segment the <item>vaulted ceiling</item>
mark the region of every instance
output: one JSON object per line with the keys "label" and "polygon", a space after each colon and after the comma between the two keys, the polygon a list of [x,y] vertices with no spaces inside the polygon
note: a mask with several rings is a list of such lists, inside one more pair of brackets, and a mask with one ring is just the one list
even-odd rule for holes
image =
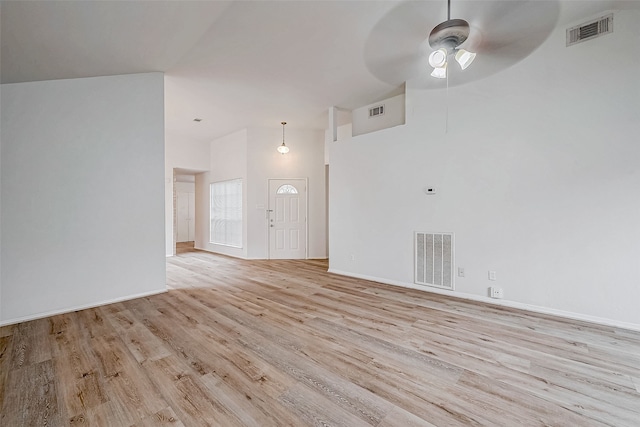
{"label": "vaulted ceiling", "polygon": [[[349,109],[368,104],[398,92],[405,76],[389,74],[394,68],[393,52],[401,53],[408,48],[399,35],[410,33],[415,40],[426,40],[431,29],[446,18],[446,0],[430,0],[419,2],[383,1],[264,1],[1,1],[1,83],[11,83],[160,71],[165,73],[166,130],[186,138],[205,141],[251,126],[277,127],[285,119],[291,127],[325,129],[327,122],[327,107],[334,106]],[[637,7],[640,2],[610,1],[550,1],[543,31],[537,36],[541,42],[552,27],[566,24],[606,9]],[[466,18],[472,27],[482,25],[464,11],[493,11],[495,22],[500,22],[500,11],[522,0],[454,1],[451,12]],[[512,24],[527,29],[525,17]],[[390,55],[391,66],[385,65],[383,55]],[[509,32],[514,28],[506,23],[502,30]],[[408,17],[406,25],[395,17]],[[403,10],[420,12],[409,16]]]}

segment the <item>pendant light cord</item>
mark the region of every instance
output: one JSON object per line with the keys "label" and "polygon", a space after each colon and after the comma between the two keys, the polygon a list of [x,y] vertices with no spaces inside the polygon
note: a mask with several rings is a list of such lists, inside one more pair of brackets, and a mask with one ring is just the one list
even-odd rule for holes
{"label": "pendant light cord", "polygon": [[449,70],[447,70],[446,73],[446,84],[445,105],[445,134],[449,133],[448,132],[448,122],[449,102],[448,94],[449,88]]}
{"label": "pendant light cord", "polygon": [[281,123],[283,127],[282,131],[283,133],[283,145],[285,145],[285,128],[286,122],[281,122]]}
{"label": "pendant light cord", "polygon": [[[449,85],[449,70],[446,70],[446,78],[445,111],[445,134],[449,133],[448,132],[448,123],[449,101],[448,97]],[[450,20],[450,14],[451,0],[448,0],[447,5],[447,20]]]}

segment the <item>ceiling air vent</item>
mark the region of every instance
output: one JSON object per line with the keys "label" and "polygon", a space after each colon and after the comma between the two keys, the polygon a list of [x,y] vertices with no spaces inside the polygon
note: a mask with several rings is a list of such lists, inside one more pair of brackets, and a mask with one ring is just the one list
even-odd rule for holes
{"label": "ceiling air vent", "polygon": [[613,13],[596,19],[568,29],[566,31],[566,45],[569,46],[588,40],[595,38],[599,36],[613,32]]}
{"label": "ceiling air vent", "polygon": [[370,108],[369,109],[369,118],[370,118],[383,115],[384,113],[384,105],[380,105]]}

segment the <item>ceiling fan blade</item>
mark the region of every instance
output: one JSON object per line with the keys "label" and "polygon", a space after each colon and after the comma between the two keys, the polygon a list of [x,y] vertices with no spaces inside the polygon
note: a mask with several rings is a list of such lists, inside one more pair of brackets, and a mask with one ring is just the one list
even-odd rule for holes
{"label": "ceiling fan blade", "polygon": [[382,18],[374,27],[366,41],[364,53],[365,64],[373,75],[384,82],[395,85],[414,78],[420,73],[423,63],[428,66],[428,61],[424,62],[423,57],[429,55],[428,37],[431,30],[440,21],[446,17],[446,2],[420,1],[410,1],[401,3]]}
{"label": "ceiling fan blade", "polygon": [[[528,56],[545,41],[557,23],[560,8],[558,0],[526,0],[510,1],[498,0],[476,1],[454,0],[451,4],[451,18],[463,19],[469,22],[471,29],[470,36],[460,47],[479,54],[473,64],[463,72],[453,64],[449,67],[449,87],[481,79],[510,67]],[[427,59],[432,50],[427,39],[432,29],[447,18],[446,3],[446,1],[408,2],[400,4],[381,19],[371,32],[366,44],[364,58],[369,71],[380,80],[396,85],[404,81],[418,79],[411,86],[424,89],[443,88],[443,79],[422,78],[423,74],[428,76],[432,72]]]}

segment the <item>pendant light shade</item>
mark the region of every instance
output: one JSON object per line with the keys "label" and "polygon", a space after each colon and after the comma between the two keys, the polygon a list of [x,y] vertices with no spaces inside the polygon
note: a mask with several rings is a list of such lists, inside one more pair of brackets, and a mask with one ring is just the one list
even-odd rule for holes
{"label": "pendant light shade", "polygon": [[281,123],[283,127],[283,138],[282,143],[279,147],[278,145],[277,151],[283,155],[289,152],[289,148],[285,145],[285,132],[284,128],[286,124],[286,122],[281,122]]}

